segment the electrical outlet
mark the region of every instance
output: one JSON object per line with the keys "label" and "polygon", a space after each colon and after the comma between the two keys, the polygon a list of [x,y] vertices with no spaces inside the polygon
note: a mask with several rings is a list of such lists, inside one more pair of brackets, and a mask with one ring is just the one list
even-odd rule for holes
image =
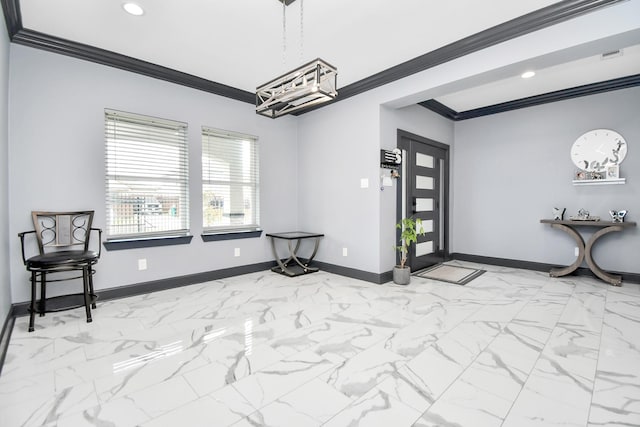
{"label": "electrical outlet", "polygon": [[362,178],[360,181],[360,187],[363,188],[368,188],[369,186],[369,182],[368,178]]}
{"label": "electrical outlet", "polygon": [[235,257],[239,257],[240,255],[240,248],[235,248],[234,251],[234,255]]}
{"label": "electrical outlet", "polygon": [[348,255],[348,250],[346,247],[342,249],[342,255],[345,257],[349,256]]}
{"label": "electrical outlet", "polygon": [[574,249],[574,254],[576,257],[579,256],[579,249],[580,248],[576,247]]}
{"label": "electrical outlet", "polygon": [[138,270],[146,270],[147,268],[147,261],[144,257],[143,259],[138,259]]}

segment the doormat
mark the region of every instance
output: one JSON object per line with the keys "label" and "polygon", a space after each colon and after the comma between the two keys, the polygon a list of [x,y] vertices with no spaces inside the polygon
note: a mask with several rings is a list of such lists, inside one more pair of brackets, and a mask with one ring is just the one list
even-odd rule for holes
{"label": "doormat", "polygon": [[414,273],[415,276],[461,285],[465,285],[474,279],[486,272],[484,270],[441,264],[436,265]]}

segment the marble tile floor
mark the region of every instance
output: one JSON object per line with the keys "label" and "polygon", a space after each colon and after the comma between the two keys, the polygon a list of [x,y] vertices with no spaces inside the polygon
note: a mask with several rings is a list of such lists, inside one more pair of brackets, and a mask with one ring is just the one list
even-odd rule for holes
{"label": "marble tile floor", "polygon": [[464,286],[413,277],[410,286],[377,285],[323,272],[290,279],[268,271],[117,300],[100,302],[89,325],[81,309],[36,318],[36,332],[27,333],[27,317],[17,319],[0,379],[0,426],[145,426],[417,426],[421,427],[640,426],[640,285],[607,286],[604,282],[585,277],[551,278],[545,273],[482,265],[488,272]]}

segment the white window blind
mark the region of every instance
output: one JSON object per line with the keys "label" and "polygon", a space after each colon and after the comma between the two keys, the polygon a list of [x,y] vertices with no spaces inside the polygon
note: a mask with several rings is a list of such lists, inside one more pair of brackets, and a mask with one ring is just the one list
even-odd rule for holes
{"label": "white window blind", "polygon": [[188,194],[188,162],[186,133],[188,124],[179,122],[111,110],[105,110],[107,238],[112,239],[141,238],[186,235],[189,229]]}
{"label": "white window blind", "polygon": [[259,230],[259,149],[257,137],[210,128],[202,127],[203,212],[203,231],[212,233],[221,232],[246,231]]}

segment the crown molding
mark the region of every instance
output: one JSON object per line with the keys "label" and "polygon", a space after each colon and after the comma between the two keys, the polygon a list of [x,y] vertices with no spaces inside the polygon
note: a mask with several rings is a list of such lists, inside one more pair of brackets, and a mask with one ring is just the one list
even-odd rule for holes
{"label": "crown molding", "polygon": [[556,91],[506,102],[466,111],[458,112],[439,102],[433,99],[421,102],[418,104],[442,116],[455,121],[465,120],[514,110],[549,103],[580,97],[616,90],[640,86],[640,74],[628,76]]}
{"label": "crown molding", "polygon": [[498,25],[454,42],[420,56],[338,89],[338,98],[319,106],[312,107],[299,114],[311,111],[392,82],[481,50],[529,33],[540,30],[617,3],[623,2],[628,0],[565,0]]}
{"label": "crown molding", "polygon": [[255,104],[255,94],[239,89],[155,64],[106,50],[30,30],[23,29],[15,33],[12,39],[14,43],[32,47],[124,70],[170,82],[240,101]]}
{"label": "crown molding", "polygon": [[[564,0],[467,37],[338,89],[339,96],[333,101],[315,106],[295,114],[302,114],[359,94],[466,55],[509,40],[559,23],[576,17],[626,0]],[[1,0],[9,37],[12,42],[106,65],[208,92],[240,101],[255,104],[255,94],[226,85],[106,50],[26,29],[22,25],[19,0]],[[289,4],[295,0],[279,0]]]}
{"label": "crown molding", "polygon": [[426,101],[420,102],[418,105],[422,106],[442,116],[451,120],[456,121],[460,120],[460,113],[439,102],[434,99],[431,99]]}
{"label": "crown molding", "polygon": [[8,35],[11,41],[13,37],[22,27],[22,22],[19,3],[19,0],[0,0],[4,14]]}

